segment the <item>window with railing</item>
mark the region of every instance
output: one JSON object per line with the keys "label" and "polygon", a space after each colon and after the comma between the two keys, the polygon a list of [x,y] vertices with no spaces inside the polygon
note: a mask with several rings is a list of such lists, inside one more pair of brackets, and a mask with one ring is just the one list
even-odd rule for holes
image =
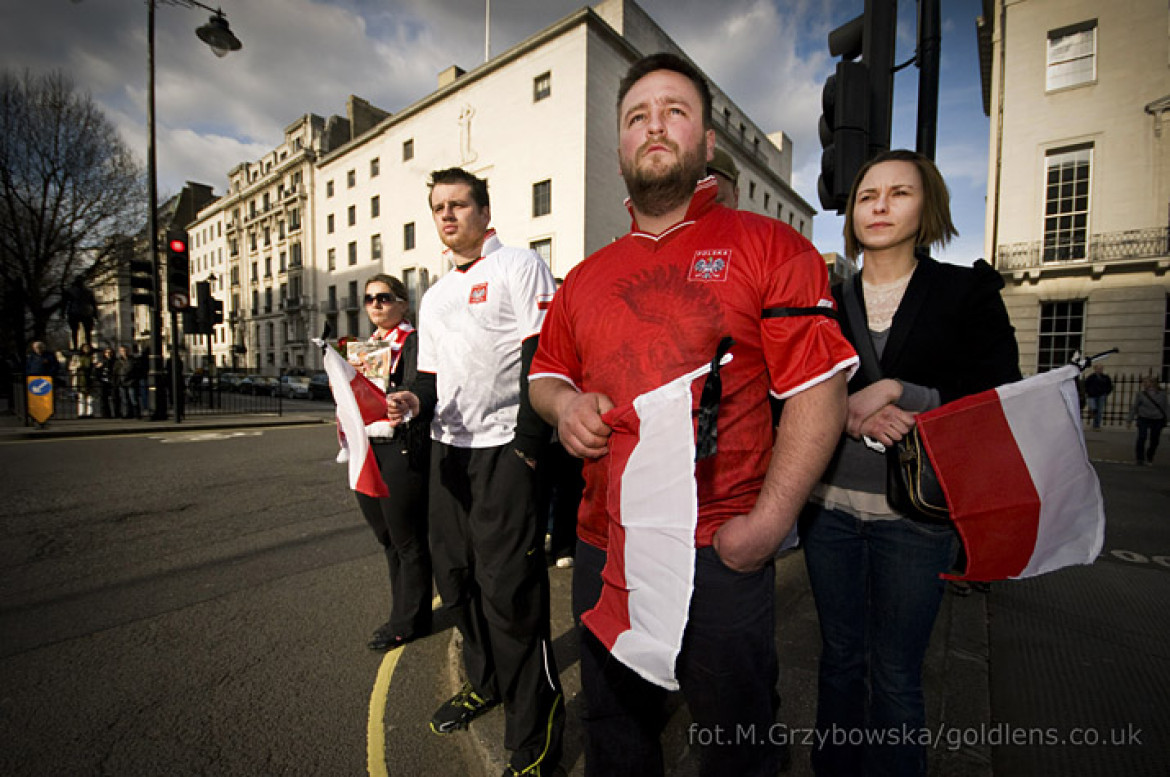
{"label": "window with railing", "polygon": [[545,99],[551,95],[551,72],[546,72],[534,78],[533,97],[534,102]]}
{"label": "window with railing", "polygon": [[1042,372],[1069,364],[1074,353],[1081,349],[1084,335],[1085,300],[1065,300],[1041,303],[1039,329],[1037,371]]}
{"label": "window with railing", "polygon": [[1044,262],[1079,260],[1087,259],[1090,201],[1090,188],[1093,145],[1087,145],[1053,150],[1047,153],[1045,163],[1045,201],[1043,258]]}

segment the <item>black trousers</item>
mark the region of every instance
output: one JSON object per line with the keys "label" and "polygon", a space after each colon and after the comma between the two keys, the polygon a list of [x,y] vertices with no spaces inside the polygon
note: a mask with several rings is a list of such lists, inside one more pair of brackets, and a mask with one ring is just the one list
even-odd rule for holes
{"label": "black trousers", "polygon": [[553,441],[537,465],[537,496],[540,519],[548,521],[551,538],[549,555],[554,559],[575,555],[577,517],[584,487],[582,471],[584,461],[569,454],[560,443]]}
{"label": "black trousers", "polygon": [[[743,574],[725,567],[711,546],[696,551],[694,587],[689,616],[675,672],[693,720],[687,736],[699,753],[701,777],[732,775],[774,777],[778,772],[788,731],[774,723],[780,700],[775,690],[778,677],[774,619],[774,564],[770,562],[758,572]],[[580,616],[598,602],[602,587],[601,572],[606,562],[606,551],[578,541],[573,578],[573,611],[580,635],[580,667],[584,701],[582,719],[585,736],[585,772],[588,777],[653,777],[665,774],[660,738],[668,720],[666,702],[670,692],[642,678],[615,658],[589,630],[580,625]]]}
{"label": "black trousers", "polygon": [[355,492],[359,508],[384,551],[388,569],[390,602],[388,623],[394,635],[405,637],[426,635],[431,629],[432,564],[428,543],[428,496],[427,473],[409,468],[405,447],[395,440],[372,445],[383,479],[391,492],[388,498],[375,498]]}
{"label": "black trousers", "polygon": [[431,542],[436,584],[446,609],[453,614],[463,637],[463,657],[469,681],[480,695],[503,700],[505,715],[505,747],[514,753],[512,764],[541,762],[543,773],[550,773],[560,759],[564,712],[562,692],[550,641],[549,588],[543,553],[543,524],[537,525],[533,471],[516,453],[511,445],[480,449],[459,448],[435,442],[431,453]]}

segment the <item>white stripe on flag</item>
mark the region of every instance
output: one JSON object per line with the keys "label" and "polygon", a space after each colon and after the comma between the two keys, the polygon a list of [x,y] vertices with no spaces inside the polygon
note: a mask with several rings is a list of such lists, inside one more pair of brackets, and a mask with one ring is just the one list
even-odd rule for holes
{"label": "white stripe on flag", "polygon": [[997,389],[1003,410],[1041,502],[1035,547],[1028,564],[1017,577],[1026,578],[1071,565],[1092,563],[1102,549],[1104,534],[1104,507],[1097,476],[1089,461],[1081,427],[1078,398],[1074,380],[1079,373],[1077,366],[1068,365]]}

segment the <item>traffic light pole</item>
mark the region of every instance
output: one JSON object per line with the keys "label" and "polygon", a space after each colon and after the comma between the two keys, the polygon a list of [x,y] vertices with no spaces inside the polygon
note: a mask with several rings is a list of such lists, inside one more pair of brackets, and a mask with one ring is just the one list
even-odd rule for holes
{"label": "traffic light pole", "polygon": [[941,43],[939,0],[919,0],[918,39],[917,63],[919,68],[919,95],[917,123],[916,150],[933,161],[936,149],[939,72],[939,63]]}
{"label": "traffic light pole", "polygon": [[147,152],[148,170],[148,237],[150,256],[153,269],[154,303],[151,308],[152,350],[150,364],[151,379],[155,389],[154,406],[151,419],[159,422],[167,417],[165,380],[163,355],[162,316],[163,299],[158,241],[157,210],[157,174],[155,120],[155,65],[154,60],[155,0],[148,0],[148,99],[147,104],[148,148]]}

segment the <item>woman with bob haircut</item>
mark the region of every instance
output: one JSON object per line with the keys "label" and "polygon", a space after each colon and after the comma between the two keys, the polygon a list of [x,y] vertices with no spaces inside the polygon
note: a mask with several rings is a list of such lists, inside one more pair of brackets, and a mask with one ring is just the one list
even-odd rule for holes
{"label": "woman with bob haircut", "polygon": [[[953,525],[922,522],[892,509],[886,499],[887,457],[865,443],[864,437],[890,448],[914,427],[916,413],[1020,378],[1014,331],[999,293],[1004,281],[984,260],[967,267],[942,264],[929,256],[928,248],[947,244],[957,233],[951,219],[947,186],[932,161],[916,152],[896,150],[882,153],[862,166],[850,190],[844,227],[845,251],[852,258],[863,255],[861,272],[833,289],[844,333],[857,350],[863,363],[850,382],[845,433],[802,518],[802,539],[822,636],[817,715],[818,742],[811,759],[818,775],[926,775],[926,748],[902,736],[902,732],[919,733],[925,725],[921,667],[945,587],[939,576],[955,564],[959,545]],[[885,744],[873,744],[874,732],[884,732]]]}
{"label": "woman with bob haircut", "polygon": [[[432,566],[428,542],[429,419],[417,419],[394,429],[386,419],[367,425],[367,433],[383,479],[391,495],[379,499],[354,491],[359,507],[384,552],[389,575],[390,612],[388,621],[373,632],[367,647],[376,652],[390,651],[431,632]],[[417,377],[418,334],[407,318],[409,309],[408,292],[401,279],[380,273],[369,278],[365,284],[364,307],[375,329],[369,341],[369,358],[350,357],[354,366],[388,393],[413,384]]]}

